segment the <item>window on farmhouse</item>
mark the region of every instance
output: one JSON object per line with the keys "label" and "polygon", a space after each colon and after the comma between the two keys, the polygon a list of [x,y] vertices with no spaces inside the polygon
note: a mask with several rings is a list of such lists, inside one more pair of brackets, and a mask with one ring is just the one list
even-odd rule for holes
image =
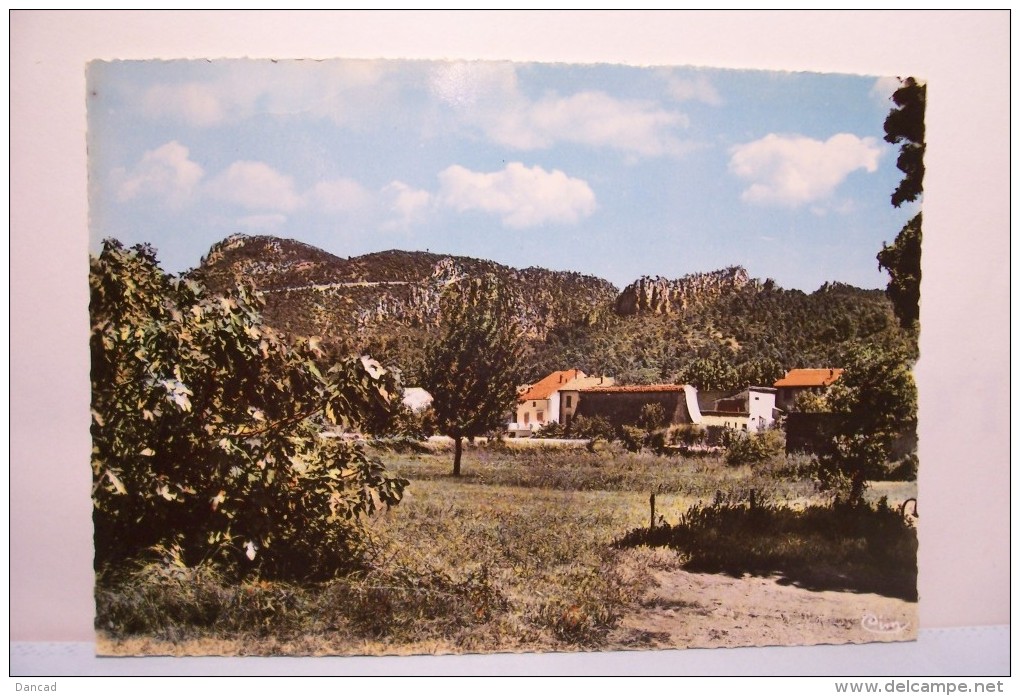
{"label": "window on farmhouse", "polygon": [[530,415],[528,412],[525,412],[523,421],[525,425],[529,425]]}
{"label": "window on farmhouse", "polygon": [[566,399],[566,405],[567,409],[572,407],[572,396],[567,394]]}
{"label": "window on farmhouse", "polygon": [[536,418],[537,422],[539,423],[543,423],[544,421],[544,411],[537,411]]}

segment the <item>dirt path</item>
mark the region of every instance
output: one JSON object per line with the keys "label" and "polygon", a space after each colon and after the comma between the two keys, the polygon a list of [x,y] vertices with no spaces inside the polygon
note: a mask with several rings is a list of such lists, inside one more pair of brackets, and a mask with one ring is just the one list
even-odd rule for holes
{"label": "dirt path", "polygon": [[749,576],[736,578],[725,575],[691,573],[675,568],[651,568],[649,587],[639,601],[637,610],[625,615],[611,641],[629,647],[674,648],[851,643],[913,640],[917,633],[917,604],[874,594],[809,590],[782,583],[782,578]]}

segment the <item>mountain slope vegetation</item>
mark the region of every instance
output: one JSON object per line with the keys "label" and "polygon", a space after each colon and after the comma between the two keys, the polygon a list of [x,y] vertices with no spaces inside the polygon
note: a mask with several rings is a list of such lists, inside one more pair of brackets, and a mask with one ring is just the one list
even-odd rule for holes
{"label": "mountain slope vegetation", "polygon": [[272,237],[235,235],[217,243],[189,276],[215,292],[225,292],[243,280],[265,294],[265,323],[292,337],[320,336],[323,348],[336,354],[366,353],[402,371],[405,383],[414,384],[421,373],[422,347],[440,324],[440,299],[446,286],[464,279],[493,274],[510,290],[527,347],[518,379],[525,384],[555,370],[575,367],[592,374],[606,374],[628,383],[684,382],[709,391],[770,384],[792,367],[837,367],[847,346],[862,342],[888,348],[912,340],[899,328],[886,295],[881,290],[866,290],[832,282],[811,293],[780,288],[772,280],[751,279],[743,268],[734,267],[671,279],[641,277],[622,291],[603,279],[577,273],[534,268],[516,269],[485,260],[423,252],[387,251],[345,259],[299,242]]}

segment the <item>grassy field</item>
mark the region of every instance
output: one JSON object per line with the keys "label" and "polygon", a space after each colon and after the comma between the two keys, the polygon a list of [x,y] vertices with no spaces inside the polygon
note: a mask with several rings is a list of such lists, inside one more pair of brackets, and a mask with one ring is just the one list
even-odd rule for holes
{"label": "grassy field", "polygon": [[[363,572],[317,585],[253,582],[231,586],[209,569],[187,568],[162,560],[105,573],[97,584],[97,623],[103,650],[115,653],[338,654],[378,654],[605,649],[636,647],[616,627],[654,583],[655,571],[700,561],[675,551],[621,548],[616,543],[632,530],[649,525],[649,495],[654,492],[660,525],[677,525],[692,506],[742,506],[754,492],[756,502],[787,513],[819,502],[804,460],[757,467],[728,467],[720,458],[684,459],[629,453],[614,448],[590,453],[583,448],[482,444],[466,448],[462,477],[450,478],[452,456],[445,445],[413,446],[405,443],[373,450],[390,470],[412,481],[403,503],[370,522],[370,562]],[[870,493],[897,502],[916,495],[914,482],[882,482]],[[698,570],[732,570],[701,564]],[[869,545],[860,539],[843,544]],[[758,562],[771,573],[777,568]]]}

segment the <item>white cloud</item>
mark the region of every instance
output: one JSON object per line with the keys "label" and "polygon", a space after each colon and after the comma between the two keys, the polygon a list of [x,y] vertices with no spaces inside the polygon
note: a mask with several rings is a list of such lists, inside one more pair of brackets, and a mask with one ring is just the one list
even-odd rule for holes
{"label": "white cloud", "polygon": [[353,211],[364,208],[370,204],[373,194],[355,180],[347,178],[340,178],[319,182],[312,188],[309,197],[318,208],[326,212],[336,213]]}
{"label": "white cloud", "polygon": [[874,138],[862,138],[841,132],[824,142],[801,136],[784,136],[770,134],[759,140],[731,148],[730,172],[750,183],[740,196],[746,203],[796,207],[828,198],[850,173],[858,169],[875,172],[883,149]]}
{"label": "white cloud", "polygon": [[226,119],[228,105],[224,103],[224,95],[211,84],[190,82],[179,84],[158,84],[148,88],[141,98],[142,109],[147,115],[155,117],[167,117],[184,122],[194,127],[206,127],[218,125]]}
{"label": "white cloud", "polygon": [[699,75],[693,78],[670,77],[667,81],[667,91],[672,98],[678,101],[699,101],[714,106],[722,105],[722,99],[718,92],[705,75]]}
{"label": "white cloud", "polygon": [[442,102],[457,108],[474,107],[481,103],[515,101],[519,99],[515,66],[507,62],[479,62],[446,62],[440,63],[430,70],[428,84],[431,95]]}
{"label": "white cloud", "polygon": [[[689,124],[686,115],[663,107],[653,100],[620,100],[600,91],[584,91],[569,95],[549,94],[537,100],[526,96],[518,86],[517,67],[508,62],[444,62],[422,65],[419,73],[403,64],[384,61],[221,61],[212,61],[208,79],[158,83],[147,88],[138,99],[142,113],[148,117],[169,118],[197,128],[232,125],[259,112],[285,118],[302,116],[330,120],[341,127],[370,127],[388,115],[408,112],[398,102],[424,86],[430,101],[413,105],[425,133],[434,128],[470,126],[501,145],[524,150],[546,148],[565,142],[589,147],[615,149],[635,158],[683,154],[687,148],[676,132]],[[718,95],[705,77],[673,82],[674,97],[717,103]]]}
{"label": "white cloud", "polygon": [[900,79],[895,77],[880,77],[875,82],[870,90],[869,95],[878,102],[891,108],[894,106],[891,99],[892,95],[901,85]]}
{"label": "white cloud", "polygon": [[282,174],[263,162],[249,161],[236,161],[209,183],[208,192],[214,197],[254,211],[265,211],[286,212],[296,210],[303,205],[302,197],[295,192],[293,178]]}
{"label": "white cloud", "polygon": [[568,142],[587,146],[613,148],[628,154],[654,157],[669,154],[682,154],[686,147],[675,135],[675,130],[689,125],[685,115],[665,110],[650,101],[618,100],[602,92],[581,92],[568,97],[550,96],[533,103],[527,103],[498,112],[485,126],[489,136],[501,144],[521,149],[548,148],[559,142]]}
{"label": "white cloud", "polygon": [[202,167],[190,159],[188,148],[175,141],[171,141],[154,150],[145,152],[138,164],[129,172],[121,169],[114,172],[116,190],[118,198],[123,201],[146,195],[157,197],[171,205],[180,205],[190,199],[204,175]]}
{"label": "white cloud", "polygon": [[490,173],[477,173],[455,164],[439,174],[441,203],[458,211],[476,210],[499,215],[504,226],[514,228],[532,227],[546,223],[572,224],[592,214],[596,207],[595,194],[585,181],[569,177],[560,170],[549,172],[537,166],[529,168],[518,162],[512,162],[501,171]]}
{"label": "white cloud", "polygon": [[382,194],[388,201],[390,210],[395,214],[395,218],[383,223],[384,229],[406,229],[416,222],[421,220],[433,204],[433,196],[429,192],[419,189],[415,189],[399,181],[393,181],[383,189]]}
{"label": "white cloud", "polygon": [[[385,61],[302,61],[225,60],[215,61],[209,69],[211,75],[207,80],[158,83],[146,89],[138,101],[145,116],[170,118],[199,129],[235,123],[259,111],[280,116],[301,115],[330,119],[337,123],[349,123],[356,119],[374,117],[392,95],[392,90],[381,84],[391,68]],[[179,64],[186,68],[186,60]]]}

